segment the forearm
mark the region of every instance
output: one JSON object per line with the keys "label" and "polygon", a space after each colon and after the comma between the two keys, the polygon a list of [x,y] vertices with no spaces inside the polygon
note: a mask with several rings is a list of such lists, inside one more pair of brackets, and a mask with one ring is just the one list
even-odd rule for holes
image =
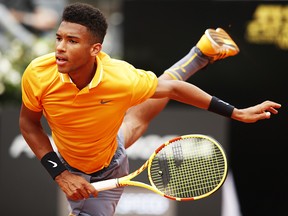
{"label": "forearm", "polygon": [[252,123],[264,119],[269,119],[271,114],[276,114],[278,113],[277,109],[281,107],[281,104],[270,101],[265,101],[260,104],[242,109],[236,108],[228,103],[214,96],[209,95],[209,94],[197,87],[188,83],[185,83],[178,80],[178,84],[175,80],[176,85],[172,86],[173,90],[170,98],[185,103],[192,105],[196,107],[204,109],[235,120],[247,123]]}
{"label": "forearm", "polygon": [[[272,114],[277,114],[278,110],[281,106],[281,104],[273,102],[268,100],[256,105],[249,107],[240,109],[235,107],[224,101],[208,94],[195,86],[191,85],[184,84],[184,85],[176,90],[177,93],[175,99],[188,104],[201,108],[232,119],[242,122],[247,123],[253,123],[259,121],[257,120],[269,119]],[[184,93],[187,89],[188,93]],[[187,87],[184,86],[187,85]]]}
{"label": "forearm", "polygon": [[176,101],[197,107],[203,109],[228,117],[231,117],[235,107],[221,100],[214,96],[213,97],[209,94],[196,86],[185,82],[179,81],[159,81],[158,87],[156,92],[153,97],[159,97],[157,98],[167,97]]}
{"label": "forearm", "polygon": [[172,90],[168,88],[169,94],[168,92],[168,97],[173,100],[190,105],[203,109],[207,110],[210,104],[212,97],[212,96],[198,87],[189,83],[181,81],[169,81],[173,84],[169,86],[171,86]]}
{"label": "forearm", "polygon": [[20,126],[21,132],[25,140],[36,156],[41,162],[53,179],[54,179],[64,171],[66,170],[65,166],[63,165],[58,156],[56,152],[54,152],[51,144],[47,134],[46,134],[41,125],[40,121],[34,121],[28,118],[26,118],[22,116],[20,116]]}

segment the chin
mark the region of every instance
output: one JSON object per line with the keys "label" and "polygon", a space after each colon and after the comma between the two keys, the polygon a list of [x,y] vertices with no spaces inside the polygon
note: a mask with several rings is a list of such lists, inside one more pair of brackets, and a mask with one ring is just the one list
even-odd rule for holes
{"label": "chin", "polygon": [[65,74],[69,73],[69,72],[62,68],[59,68],[58,66],[58,72]]}

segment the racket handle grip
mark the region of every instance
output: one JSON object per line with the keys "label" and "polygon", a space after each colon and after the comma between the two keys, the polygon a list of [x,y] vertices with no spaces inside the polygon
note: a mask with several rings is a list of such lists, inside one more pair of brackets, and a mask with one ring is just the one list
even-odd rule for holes
{"label": "racket handle grip", "polygon": [[108,179],[110,180],[105,180],[97,182],[91,183],[97,191],[101,191],[117,188],[118,186],[118,180],[116,179]]}

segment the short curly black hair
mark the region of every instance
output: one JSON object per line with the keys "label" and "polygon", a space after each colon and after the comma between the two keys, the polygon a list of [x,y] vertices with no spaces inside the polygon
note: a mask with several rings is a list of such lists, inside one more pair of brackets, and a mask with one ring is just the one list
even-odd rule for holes
{"label": "short curly black hair", "polygon": [[103,43],[107,31],[108,25],[105,17],[99,9],[88,4],[84,3],[74,3],[65,7],[65,8],[62,15],[62,21],[68,22],[75,23],[85,26],[92,34],[93,38],[94,36],[93,42],[98,42]]}

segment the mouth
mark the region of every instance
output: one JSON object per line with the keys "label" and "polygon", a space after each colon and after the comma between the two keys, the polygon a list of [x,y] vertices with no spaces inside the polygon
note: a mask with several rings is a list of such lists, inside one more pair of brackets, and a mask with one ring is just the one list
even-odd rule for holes
{"label": "mouth", "polygon": [[66,61],[68,61],[66,57],[58,55],[56,55],[56,63],[58,66],[62,66],[68,62]]}

